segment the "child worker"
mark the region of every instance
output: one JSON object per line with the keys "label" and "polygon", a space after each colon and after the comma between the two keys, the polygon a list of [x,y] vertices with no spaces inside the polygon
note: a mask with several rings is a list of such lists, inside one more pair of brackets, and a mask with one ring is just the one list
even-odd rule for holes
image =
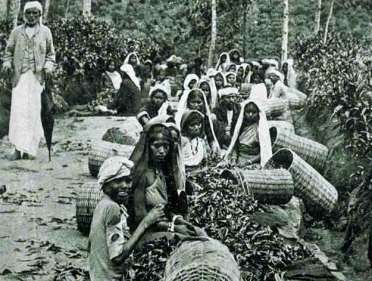
{"label": "child worker", "polygon": [[133,162],[123,157],[115,156],[106,160],[101,167],[98,176],[98,182],[103,192],[103,196],[94,211],[89,238],[89,273],[91,281],[118,281],[122,280],[124,273],[126,260],[136,246],[138,242],[145,232],[154,224],[160,221],[166,220],[163,208],[163,206],[159,205],[152,208],[142,220],[132,234],[130,234],[127,222],[128,216],[126,208],[121,204],[126,204],[129,189],[132,183],[131,170],[133,166]]}

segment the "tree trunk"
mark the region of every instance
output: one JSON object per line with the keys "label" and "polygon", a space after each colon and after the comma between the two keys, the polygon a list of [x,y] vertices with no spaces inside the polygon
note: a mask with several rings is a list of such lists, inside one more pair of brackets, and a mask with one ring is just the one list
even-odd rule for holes
{"label": "tree trunk", "polygon": [[218,0],[211,0],[212,2],[211,1],[212,7],[211,5],[212,13],[211,33],[211,41],[209,51],[208,61],[208,65],[209,67],[213,67],[213,61],[215,54],[216,43],[217,31],[217,5],[216,1]]}
{"label": "tree trunk", "polygon": [[91,15],[91,0],[83,0],[83,16],[86,17],[90,17]]}
{"label": "tree trunk", "polygon": [[17,27],[18,23],[18,19],[21,5],[21,0],[15,0],[14,2],[13,19],[13,28]]}
{"label": "tree trunk", "polygon": [[121,1],[123,9],[123,13],[126,13],[129,2],[129,0],[123,0]]}
{"label": "tree trunk", "polygon": [[45,1],[44,9],[43,18],[46,23],[48,21],[48,17],[49,11],[51,0],[45,0]]}
{"label": "tree trunk", "polygon": [[6,19],[7,17],[7,12],[8,4],[7,2],[9,1],[5,0],[0,0],[0,18]]}
{"label": "tree trunk", "polygon": [[289,12],[289,7],[288,0],[283,0],[284,9],[283,14],[283,21],[282,38],[281,57],[281,61],[282,63],[286,61],[288,56],[288,32]]}
{"label": "tree trunk", "polygon": [[243,58],[246,59],[246,49],[247,33],[247,15],[248,13],[247,8],[246,6],[244,10],[243,21]]}
{"label": "tree trunk", "polygon": [[333,13],[334,0],[332,0],[328,16],[325,28],[324,35],[323,44],[326,44],[328,32],[330,21],[332,17]]}
{"label": "tree trunk", "polygon": [[70,0],[67,0],[66,5],[64,18],[67,18],[69,10],[70,4]]}
{"label": "tree trunk", "polygon": [[317,34],[319,33],[320,27],[321,14],[322,0],[318,0],[316,13],[315,16],[315,28],[314,33]]}

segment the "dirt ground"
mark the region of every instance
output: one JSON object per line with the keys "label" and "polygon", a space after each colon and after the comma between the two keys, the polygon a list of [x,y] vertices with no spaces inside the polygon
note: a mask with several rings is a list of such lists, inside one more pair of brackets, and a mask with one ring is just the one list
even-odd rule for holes
{"label": "dirt ground", "polygon": [[[87,273],[87,237],[83,236],[77,231],[75,213],[75,201],[81,185],[86,182],[96,180],[89,175],[87,162],[89,147],[95,140],[99,140],[107,129],[113,127],[124,127],[129,131],[133,131],[138,135],[140,127],[133,117],[126,118],[120,117],[73,117],[57,119],[55,127],[53,156],[52,161],[48,162],[45,144],[40,147],[40,153],[36,160],[7,161],[6,156],[11,153],[12,149],[7,140],[3,139],[0,144],[0,185],[6,185],[7,190],[0,198],[0,281],[17,280],[27,281],[32,280],[45,281],[58,280],[84,280]],[[350,281],[372,281],[372,270],[368,270],[366,254],[366,241],[363,237],[357,241],[354,252],[346,262],[338,250],[342,241],[342,233],[336,233],[328,231],[322,228],[312,230],[319,235],[316,242],[330,257],[334,259]]]}

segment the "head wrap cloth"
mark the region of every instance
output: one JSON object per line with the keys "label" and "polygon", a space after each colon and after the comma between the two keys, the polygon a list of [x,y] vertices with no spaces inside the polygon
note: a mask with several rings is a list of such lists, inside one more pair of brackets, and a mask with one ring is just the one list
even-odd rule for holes
{"label": "head wrap cloth", "polygon": [[32,9],[36,9],[40,11],[40,17],[39,22],[41,26],[42,22],[42,16],[41,16],[43,12],[43,8],[40,2],[36,1],[32,1],[25,3],[23,11],[25,13],[27,10]]}
{"label": "head wrap cloth", "polygon": [[133,162],[124,157],[118,156],[114,156],[105,160],[101,167],[99,171],[98,178],[98,182],[101,187],[105,184],[114,180],[122,178],[130,175],[131,174],[131,170],[133,167]]}

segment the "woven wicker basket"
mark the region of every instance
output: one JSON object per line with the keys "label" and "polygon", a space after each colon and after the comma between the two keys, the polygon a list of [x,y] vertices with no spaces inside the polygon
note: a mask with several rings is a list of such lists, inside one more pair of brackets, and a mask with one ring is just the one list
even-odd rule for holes
{"label": "woven wicker basket", "polygon": [[328,153],[328,148],[325,146],[319,143],[303,137],[297,135],[293,132],[286,130],[281,127],[271,127],[270,132],[272,143],[272,148],[274,153],[280,149],[285,148],[290,149],[296,153],[314,168],[320,172],[323,171],[327,159]]}
{"label": "woven wicker basket", "polygon": [[271,98],[266,100],[264,105],[263,108],[263,109],[268,117],[272,117],[279,116],[283,115],[285,112],[289,111],[289,108],[288,101],[285,100],[280,98]]}
{"label": "woven wicker basket", "polygon": [[269,120],[268,123],[269,128],[275,127],[279,127],[284,130],[287,130],[294,133],[295,131],[294,125],[292,123],[285,121],[273,120]]}
{"label": "woven wicker basket", "polygon": [[108,129],[103,136],[102,139],[104,141],[121,144],[126,145],[135,145],[137,141],[134,137],[128,134],[124,129],[118,127],[114,127],[109,129]]}
{"label": "woven wicker basket", "polygon": [[304,160],[294,152],[288,149],[281,149],[275,153],[266,165],[267,167],[286,168],[291,173],[294,181],[294,195],[302,199],[303,199],[308,212],[315,217],[319,217],[332,211],[336,204],[338,199],[338,193],[334,186],[330,183]]}
{"label": "woven wicker basket", "polygon": [[84,234],[89,234],[90,228],[91,223],[94,211],[96,206],[102,197],[102,192],[97,182],[90,182],[83,185],[78,193],[78,196],[76,200],[76,214],[77,226],[78,230]]}
{"label": "woven wicker basket", "polygon": [[291,110],[295,110],[302,109],[305,105],[307,96],[303,93],[297,90],[290,89],[287,93],[287,96],[289,107]]}
{"label": "woven wicker basket", "polygon": [[274,204],[280,205],[288,203],[291,199],[294,193],[294,183],[291,174],[287,170],[283,169],[252,170],[234,168],[236,169],[226,170],[222,172],[222,176],[231,177],[237,181],[243,181],[243,186],[246,191],[253,194],[254,198],[261,203]]}
{"label": "woven wicker basket", "polygon": [[240,273],[238,265],[227,247],[217,240],[209,239],[208,240],[198,241],[186,241],[182,243],[180,247],[175,250],[169,258],[166,265],[165,272],[164,281],[240,281]]}
{"label": "woven wicker basket", "polygon": [[110,157],[115,156],[121,156],[129,158],[131,154],[135,147],[131,145],[124,145],[103,141],[99,141],[93,145],[89,153],[88,160],[88,167],[90,172],[92,176],[96,177],[98,174],[100,168],[104,161]]}

